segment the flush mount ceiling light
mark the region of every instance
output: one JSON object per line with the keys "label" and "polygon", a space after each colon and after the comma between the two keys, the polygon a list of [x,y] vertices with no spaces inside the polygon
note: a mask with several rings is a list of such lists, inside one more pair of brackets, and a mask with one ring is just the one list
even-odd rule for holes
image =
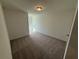
{"label": "flush mount ceiling light", "polygon": [[44,9],[43,5],[36,5],[35,8],[36,11],[43,11]]}
{"label": "flush mount ceiling light", "polygon": [[43,11],[46,7],[45,7],[47,3],[48,0],[32,0],[34,3],[34,8],[35,10],[41,12],[39,11]]}

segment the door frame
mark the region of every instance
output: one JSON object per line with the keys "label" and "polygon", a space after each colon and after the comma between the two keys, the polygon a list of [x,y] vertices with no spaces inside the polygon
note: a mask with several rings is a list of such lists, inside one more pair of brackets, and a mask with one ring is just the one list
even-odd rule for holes
{"label": "door frame", "polygon": [[76,16],[78,10],[78,6],[77,6],[75,11],[72,23],[69,35],[68,40],[66,44],[66,46],[64,54],[63,59],[65,59],[67,52],[68,49],[71,36],[74,25]]}

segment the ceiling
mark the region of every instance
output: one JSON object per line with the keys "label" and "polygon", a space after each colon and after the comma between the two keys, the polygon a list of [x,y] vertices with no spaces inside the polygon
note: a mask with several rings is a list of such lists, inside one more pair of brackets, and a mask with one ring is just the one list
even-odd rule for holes
{"label": "ceiling", "polygon": [[[77,0],[40,0],[41,3],[42,1],[45,8],[45,10],[41,12],[50,12],[55,10],[56,11],[64,11],[71,10],[75,9],[77,4]],[[17,9],[21,10],[25,12],[32,13],[38,13],[38,12],[34,10],[34,6],[35,6],[37,2],[40,2],[37,0],[1,0],[1,2],[3,6],[4,7],[12,9]]]}

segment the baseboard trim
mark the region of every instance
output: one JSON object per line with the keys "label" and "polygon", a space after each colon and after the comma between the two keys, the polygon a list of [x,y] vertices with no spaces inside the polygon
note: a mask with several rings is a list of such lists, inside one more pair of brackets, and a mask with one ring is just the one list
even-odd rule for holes
{"label": "baseboard trim", "polygon": [[10,40],[11,41],[23,38],[25,37],[29,37],[29,35],[24,36],[20,37]]}
{"label": "baseboard trim", "polygon": [[50,36],[39,32],[36,32],[44,36],[46,36],[50,38],[54,39],[65,42],[66,44],[66,41],[59,39],[55,37]]}

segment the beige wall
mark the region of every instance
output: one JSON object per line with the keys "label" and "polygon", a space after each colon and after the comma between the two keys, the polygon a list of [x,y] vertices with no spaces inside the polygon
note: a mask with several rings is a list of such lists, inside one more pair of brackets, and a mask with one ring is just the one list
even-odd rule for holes
{"label": "beige wall", "polygon": [[66,11],[62,11],[60,12],[61,11],[57,12],[56,11],[52,13],[53,12],[50,13],[49,11],[48,14],[39,14],[31,17],[33,17],[32,21],[33,19],[33,26],[36,30],[37,31],[50,36],[57,38],[64,41],[67,41],[67,37],[68,39],[67,34],[69,34],[70,29],[73,18],[75,10],[70,10]]}
{"label": "beige wall", "polygon": [[14,39],[24,36],[29,35],[28,21],[28,14],[22,11],[15,9],[10,9],[4,8],[4,10],[5,18],[8,30],[10,38],[10,39]]}
{"label": "beige wall", "polygon": [[10,44],[7,31],[5,22],[2,9],[1,7],[1,3],[0,5],[0,59],[12,59],[11,53]]}
{"label": "beige wall", "polygon": [[37,31],[50,36],[57,38],[64,41],[67,41],[68,37],[67,38],[67,34],[69,34],[71,25],[72,23],[75,12],[76,7],[77,3],[77,0],[50,0],[47,4],[47,5],[43,7],[45,8],[44,11],[40,12],[39,12],[35,15],[32,16],[33,24],[33,26],[36,30]]}

